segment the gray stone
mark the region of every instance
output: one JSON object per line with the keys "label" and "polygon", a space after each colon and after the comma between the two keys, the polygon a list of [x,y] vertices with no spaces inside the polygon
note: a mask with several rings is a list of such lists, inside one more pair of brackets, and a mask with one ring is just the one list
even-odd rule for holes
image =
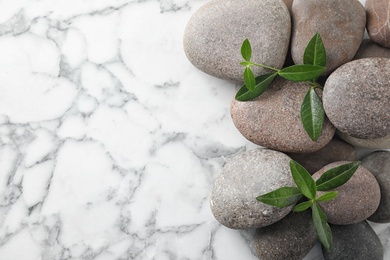
{"label": "gray stone", "polygon": [[372,153],[365,157],[362,161],[362,165],[367,169],[374,175],[377,180],[380,187],[381,194],[381,198],[379,206],[375,213],[369,217],[370,221],[381,223],[390,223],[390,151],[377,151]]}
{"label": "gray stone", "polygon": [[355,148],[351,145],[341,140],[333,138],[326,146],[315,152],[309,153],[289,153],[288,155],[294,160],[301,164],[309,173],[313,174],[328,164],[338,161],[353,161],[356,159],[356,155]]}
{"label": "gray stone", "polygon": [[323,99],[323,103],[325,111],[329,119],[337,129],[344,133],[353,137],[364,139],[374,139],[383,137],[390,134],[390,59],[382,58],[367,58],[352,61],[340,67],[329,76],[324,86]]}
{"label": "gray stone", "polygon": [[284,186],[295,186],[289,168],[289,164],[290,158],[283,153],[267,149],[255,149],[237,155],[229,160],[224,167],[221,173],[216,179],[212,190],[211,199],[211,209],[214,216],[221,224],[227,227],[235,229],[256,228],[263,227],[275,223],[287,215],[291,210],[292,206],[284,208],[279,208],[264,204],[255,199],[259,196]]}
{"label": "gray stone", "polygon": [[376,233],[366,221],[365,221],[351,225],[331,225],[331,227],[333,238],[333,246],[331,250],[327,251],[323,248],[324,260],[383,260],[383,246]]}
{"label": "gray stone", "polygon": [[[372,173],[371,173],[362,166],[359,167],[347,183],[335,189],[338,193],[338,196],[333,200],[326,202],[320,202],[319,205],[324,211],[329,221],[327,222],[338,225],[346,225],[358,223],[370,217],[378,208],[380,200],[380,189],[378,183]],[[342,161],[338,162],[332,163],[324,167],[312,176],[316,180],[326,171],[330,169],[346,163],[346,161]],[[323,195],[327,191],[318,191],[318,196]]]}
{"label": "gray stone", "polygon": [[326,118],[322,132],[317,141],[312,141],[304,129],[300,117],[300,108],[304,98],[310,86],[308,83],[300,83],[288,81],[279,77],[274,80],[269,89],[257,98],[250,101],[242,102],[233,99],[231,110],[231,116],[234,124],[244,137],[258,145],[285,152],[300,153],[305,153],[317,151],[326,145],[333,137],[335,129],[331,123]]}
{"label": "gray stone", "polygon": [[293,0],[283,0],[283,1],[286,5],[289,11],[291,12],[291,11]]}
{"label": "gray stone", "polygon": [[366,0],[365,5],[366,10],[367,14],[367,30],[369,35],[372,40],[385,47],[390,48],[390,15],[389,17],[390,9],[389,0]]}
{"label": "gray stone", "polygon": [[354,60],[364,58],[372,58],[376,57],[383,58],[390,58],[390,48],[385,48],[380,45],[369,39],[364,39],[361,44],[354,58],[353,57]]}
{"label": "gray stone", "polygon": [[347,142],[355,146],[362,147],[362,148],[381,149],[390,149],[390,135],[385,136],[385,137],[374,139],[364,139],[356,138],[340,132],[338,131],[337,133],[339,137],[340,137]]}
{"label": "gray stone", "polygon": [[326,49],[327,57],[327,68],[325,74],[328,74],[341,65],[351,60],[356,53],[364,36],[366,19],[364,6],[357,0],[345,0],[341,1],[329,0],[294,0],[292,7],[292,18],[293,24],[291,50],[293,59],[296,64],[302,64],[304,51],[307,45],[314,34],[318,32],[322,38]]}
{"label": "gray stone", "polygon": [[[281,68],[285,60],[290,40],[291,26],[290,14],[284,2],[280,0],[211,0],[194,13],[186,27],[184,35],[184,49],[188,58],[193,65],[202,71],[209,74],[220,78],[239,82],[243,82],[243,67],[239,64],[243,59],[240,51],[242,42],[247,38],[251,41],[253,56],[253,61],[277,68]],[[255,75],[265,74],[268,70],[258,67],[253,69]]]}
{"label": "gray stone", "polygon": [[259,259],[266,260],[282,259],[295,260],[300,260],[304,258],[314,246],[317,241],[317,236],[311,217],[310,211],[306,211],[302,212],[292,212],[284,218],[276,223],[269,226],[257,229],[255,237],[254,236],[253,246]]}

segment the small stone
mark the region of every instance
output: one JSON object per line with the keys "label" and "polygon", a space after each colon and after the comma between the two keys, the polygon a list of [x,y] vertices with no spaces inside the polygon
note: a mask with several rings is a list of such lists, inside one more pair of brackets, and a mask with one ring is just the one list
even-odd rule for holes
{"label": "small stone", "polygon": [[326,146],[315,152],[311,153],[289,153],[288,155],[294,160],[301,164],[309,173],[313,174],[328,164],[338,161],[353,161],[356,159],[356,155],[355,148],[351,145],[341,140],[333,138]]}
{"label": "small stone", "polygon": [[255,237],[254,236],[253,246],[259,259],[266,260],[282,259],[295,260],[300,260],[304,258],[314,246],[317,241],[317,235],[312,220],[310,211],[306,211],[302,212],[292,212],[284,218],[276,223],[269,226],[257,229]]}
{"label": "small stone", "polygon": [[324,109],[329,119],[337,129],[344,133],[353,137],[364,139],[374,139],[383,137],[390,134],[390,59],[382,58],[366,58],[352,61],[340,67],[329,76],[324,86],[323,99]]}
{"label": "small stone", "polygon": [[257,98],[250,101],[241,102],[233,99],[231,110],[231,116],[234,124],[244,137],[256,144],[273,149],[285,152],[298,153],[305,153],[317,151],[326,145],[333,137],[335,129],[330,122],[326,118],[325,120],[322,132],[317,141],[312,141],[304,129],[300,117],[300,108],[304,98],[310,86],[308,83],[300,83],[288,81],[282,78],[278,77],[273,82],[267,91]]}
{"label": "small stone", "polygon": [[382,58],[390,58],[390,48],[385,48],[380,45],[369,39],[364,39],[361,44],[354,58],[353,57],[354,60],[364,58],[373,58],[377,57]]}
{"label": "small stone", "polygon": [[[328,219],[328,222],[337,225],[346,225],[358,223],[370,217],[378,208],[380,200],[380,189],[378,183],[372,173],[371,173],[362,166],[359,167],[351,178],[343,185],[333,190],[338,191],[338,196],[333,200],[326,202],[320,202],[319,204],[325,213]],[[341,161],[339,162],[332,163],[324,167],[313,175],[314,180],[319,179],[322,174],[328,170],[343,164],[348,163],[347,161]],[[327,191],[320,191],[316,194],[319,196],[323,195]]]}
{"label": "small stone", "polygon": [[304,51],[308,43],[315,33],[319,33],[324,43],[326,49],[327,59],[327,68],[325,74],[328,74],[341,65],[351,60],[356,53],[364,36],[365,27],[366,21],[365,10],[362,4],[357,0],[345,0],[341,1],[327,0],[294,0],[292,7],[292,19],[293,23],[291,48],[293,60],[297,64],[302,64]]}
{"label": "small stone", "polygon": [[[243,41],[248,38],[252,46],[252,60],[275,68],[281,68],[284,63],[289,45],[291,30],[291,20],[289,11],[283,1],[279,0],[211,0],[200,8],[191,18],[186,27],[184,35],[184,49],[188,58],[193,65],[202,71],[213,76],[241,83],[243,80],[243,67],[239,64],[243,59],[240,51]],[[260,75],[269,72],[262,68],[257,67],[253,70],[255,75]]]}
{"label": "small stone", "polygon": [[390,135],[385,136],[385,137],[374,139],[364,139],[356,138],[340,132],[338,130],[337,135],[341,138],[352,145],[364,148],[379,149],[390,149]]}
{"label": "small stone", "polygon": [[390,48],[390,5],[388,0],[366,0],[365,5],[366,10],[367,14],[367,30],[370,38],[377,43],[387,48]]}
{"label": "small stone", "polygon": [[289,165],[290,158],[283,153],[267,149],[253,149],[237,155],[228,161],[224,167],[221,173],[215,180],[211,196],[211,210],[217,220],[224,226],[235,229],[256,228],[263,227],[275,223],[287,215],[291,210],[292,206],[281,208],[274,207],[260,202],[255,199],[259,196],[265,194],[279,188],[286,186],[295,186],[290,172]]}
{"label": "small stone", "polygon": [[375,213],[369,217],[370,221],[381,223],[390,223],[390,151],[377,151],[372,153],[365,157],[362,161],[362,165],[372,173],[375,177],[380,187],[381,194],[381,198],[379,206]]}
{"label": "small stone", "polygon": [[383,245],[378,237],[367,221],[363,221],[352,225],[331,225],[331,227],[333,238],[333,246],[331,250],[327,251],[323,248],[324,259],[327,260],[383,260]]}

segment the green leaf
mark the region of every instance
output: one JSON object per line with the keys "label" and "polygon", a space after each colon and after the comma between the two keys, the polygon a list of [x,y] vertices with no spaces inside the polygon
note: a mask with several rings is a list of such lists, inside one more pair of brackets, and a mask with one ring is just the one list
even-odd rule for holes
{"label": "green leaf", "polygon": [[319,66],[326,67],[326,51],[321,37],[319,33],[316,33],[312,38],[308,44],[305,50],[303,60],[304,64],[307,64]]}
{"label": "green leaf", "polygon": [[312,208],[312,217],[313,221],[317,234],[318,238],[327,251],[332,247],[333,240],[331,230],[329,224],[328,225],[326,216],[322,210],[317,203],[313,203]]}
{"label": "green leaf", "polygon": [[301,165],[297,162],[293,160],[290,160],[290,168],[292,175],[293,179],[301,193],[305,196],[310,199],[315,199],[317,190],[316,185],[314,180],[308,171]]}
{"label": "green leaf", "polygon": [[324,191],[334,189],[346,183],[352,176],[358,168],[360,164],[360,162],[353,162],[351,163],[347,163],[331,169],[322,174],[320,178],[316,181],[317,189],[321,191]]}
{"label": "green leaf", "polygon": [[298,82],[308,81],[319,77],[325,70],[325,68],[321,66],[310,65],[306,64],[302,64],[298,65],[294,65],[289,67],[284,68],[277,73],[282,77],[288,80]]}
{"label": "green leaf", "polygon": [[297,187],[283,187],[268,193],[260,196],[256,198],[257,200],[266,204],[282,208],[294,204],[301,199],[302,195]]}
{"label": "green leaf", "polygon": [[242,42],[241,50],[241,54],[244,59],[244,60],[249,62],[251,58],[252,54],[252,50],[251,45],[248,39],[245,39],[243,43]]}
{"label": "green leaf", "polygon": [[313,141],[317,140],[321,133],[324,121],[325,115],[324,108],[323,110],[323,105],[314,88],[310,88],[305,97],[301,106],[300,115],[303,126],[305,130],[309,136]]}
{"label": "green leaf", "polygon": [[272,82],[275,77],[276,77],[277,73],[268,73],[270,74],[265,74],[255,78],[256,82],[256,84],[253,90],[251,91],[247,88],[245,84],[243,85],[237,93],[235,97],[236,100],[241,101],[246,101],[251,100],[259,96],[265,91],[266,91]]}
{"label": "green leaf", "polygon": [[248,61],[247,61],[240,62],[240,65],[245,66],[250,66],[254,65],[252,62]]}
{"label": "green leaf", "polygon": [[310,201],[306,201],[296,205],[297,206],[294,206],[292,210],[296,212],[298,212],[303,211],[307,209],[311,206],[312,206],[313,202],[312,200],[308,200]]}
{"label": "green leaf", "polygon": [[338,192],[336,191],[330,191],[332,192],[328,192],[317,198],[316,201],[321,202],[326,202],[331,200],[337,197],[338,196]]}
{"label": "green leaf", "polygon": [[250,67],[246,67],[244,71],[244,83],[248,89],[248,90],[253,91],[254,88],[256,84],[256,81],[252,71]]}

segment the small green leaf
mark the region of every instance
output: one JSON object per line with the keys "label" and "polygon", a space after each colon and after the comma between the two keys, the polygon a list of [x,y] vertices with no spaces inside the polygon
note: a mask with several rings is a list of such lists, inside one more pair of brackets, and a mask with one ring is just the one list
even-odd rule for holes
{"label": "small green leaf", "polygon": [[326,67],[326,51],[321,37],[319,33],[316,33],[312,38],[308,44],[305,50],[303,60],[304,64],[307,64],[319,66]]}
{"label": "small green leaf", "polygon": [[266,204],[282,208],[294,204],[301,199],[302,195],[297,187],[283,187],[268,193],[260,196],[256,198],[257,200]]}
{"label": "small green leaf", "polygon": [[242,58],[243,56],[244,60],[249,62],[251,58],[252,54],[252,50],[251,45],[248,39],[245,39],[243,43],[242,42],[241,50]]}
{"label": "small green leaf", "polygon": [[336,191],[330,191],[332,192],[328,192],[317,198],[316,201],[321,202],[326,202],[331,200],[337,197],[338,196],[338,192]]}
{"label": "small green leaf", "polygon": [[320,178],[316,181],[317,189],[321,191],[324,191],[334,189],[346,183],[352,176],[358,168],[360,164],[360,162],[353,162],[351,163],[347,163],[331,169],[322,174]]}
{"label": "small green leaf", "polygon": [[317,234],[318,238],[327,251],[332,247],[333,240],[331,230],[329,224],[328,225],[326,216],[322,210],[317,203],[313,203],[312,208],[312,217],[313,221]]}
{"label": "small green leaf", "polygon": [[323,110],[323,105],[314,88],[310,88],[305,97],[301,106],[300,115],[303,126],[305,130],[309,136],[313,141],[317,140],[321,133],[324,121],[325,115],[324,108]]}
{"label": "small green leaf", "polygon": [[316,185],[314,180],[308,171],[302,166],[297,162],[293,160],[290,160],[290,168],[294,181],[299,189],[303,195],[310,199],[315,199],[317,190]]}
{"label": "small green leaf", "polygon": [[298,64],[300,65],[295,65],[288,67],[284,68],[277,73],[282,77],[288,80],[298,82],[308,81],[319,77],[325,70],[325,68],[321,66],[310,65],[306,64]]}
{"label": "small green leaf", "polygon": [[308,200],[310,201],[306,201],[296,205],[297,206],[294,206],[292,210],[296,212],[298,212],[303,211],[307,209],[311,206],[312,206],[313,202],[312,200]]}
{"label": "small green leaf", "polygon": [[250,67],[246,67],[244,71],[244,82],[248,90],[253,91],[254,88],[256,84],[256,81],[252,71]]}
{"label": "small green leaf", "polygon": [[266,91],[272,82],[275,77],[276,77],[277,73],[268,73],[270,74],[265,74],[255,78],[256,82],[256,84],[253,90],[251,91],[247,88],[245,84],[243,85],[237,93],[235,97],[236,100],[241,101],[246,101],[251,100],[259,96],[265,91]]}

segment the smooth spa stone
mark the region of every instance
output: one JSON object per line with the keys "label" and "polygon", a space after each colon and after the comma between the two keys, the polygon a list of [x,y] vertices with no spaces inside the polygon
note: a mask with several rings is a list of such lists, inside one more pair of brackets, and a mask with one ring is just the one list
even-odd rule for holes
{"label": "smooth spa stone", "polygon": [[[319,204],[328,218],[329,223],[337,225],[346,225],[358,223],[370,217],[378,208],[380,201],[380,188],[378,183],[373,174],[362,166],[360,166],[353,175],[348,181],[348,182],[333,190],[338,191],[338,196],[333,200],[326,202],[320,202]],[[332,163],[324,167],[312,176],[315,180],[319,179],[322,174],[328,170],[349,162],[345,161],[341,161],[339,162]],[[328,191],[319,191],[316,196],[321,196]]]}
{"label": "smooth spa stone", "polygon": [[353,57],[354,60],[364,58],[372,58],[376,57],[383,58],[390,58],[390,48],[386,48],[380,45],[369,39],[364,39],[361,44],[354,58]]}
{"label": "smooth spa stone", "polygon": [[319,150],[315,152],[309,153],[287,153],[291,158],[301,164],[309,173],[313,174],[328,164],[338,161],[354,161],[356,158],[356,153],[355,148],[351,145],[339,139],[334,138],[325,146]]}
{"label": "smooth spa stone", "polygon": [[377,151],[372,153],[365,157],[362,161],[362,165],[372,173],[375,177],[380,187],[381,194],[381,198],[379,206],[375,213],[369,217],[370,221],[381,223],[390,223],[390,151]]}
{"label": "smooth spa stone", "polygon": [[389,17],[390,10],[390,5],[388,0],[366,0],[365,5],[367,16],[367,29],[369,37],[375,42],[386,48],[390,48],[390,15]]}
{"label": "smooth spa stone", "polygon": [[292,260],[300,260],[304,258],[317,242],[317,236],[315,228],[312,221],[311,212],[309,211],[304,211],[302,212],[292,212],[284,218],[276,223],[269,226],[257,229],[255,237],[254,236],[253,246],[258,257],[263,260],[285,259]]}
{"label": "smooth spa stone", "polygon": [[287,215],[291,210],[292,206],[281,208],[274,207],[260,202],[255,199],[259,196],[265,194],[279,188],[286,186],[296,186],[292,178],[289,167],[290,158],[286,155],[277,151],[266,149],[254,149],[236,155],[227,162],[219,176],[215,180],[211,195],[211,209],[214,216],[221,224],[227,227],[235,229],[258,228],[270,225],[278,221]]}
{"label": "smooth spa stone", "polygon": [[292,7],[292,21],[293,27],[292,31],[291,50],[293,59],[296,64],[303,64],[303,59],[304,51],[308,43],[315,33],[319,33],[324,43],[326,49],[327,63],[327,68],[325,74],[328,74],[341,65],[351,60],[354,56],[360,45],[364,35],[366,19],[364,6],[357,0],[345,0],[341,1],[329,0],[294,0]]}
{"label": "smooth spa stone", "polygon": [[[240,52],[243,41],[248,38],[252,46],[252,60],[257,63],[261,63],[276,68],[281,68],[284,64],[289,46],[291,27],[291,23],[290,14],[286,5],[282,0],[211,0],[201,7],[198,11],[193,14],[186,27],[184,35],[184,49],[187,56],[191,63],[200,70],[206,73],[216,77],[242,83],[243,81],[243,68],[240,64],[243,59]],[[258,67],[253,69],[255,75],[265,74],[268,70]]]}
{"label": "smooth spa stone", "polygon": [[390,82],[390,59],[382,58],[367,58],[352,61],[340,67],[329,76],[325,84],[323,94],[323,104],[325,112],[329,119],[339,131],[353,137],[364,139],[375,139],[384,137],[390,134]]}
{"label": "smooth spa stone", "polygon": [[358,223],[350,225],[330,225],[331,227],[333,238],[333,244],[332,248],[329,252],[323,248],[324,260],[383,260],[384,255],[383,246],[379,238],[366,220]]}
{"label": "smooth spa stone", "polygon": [[288,81],[282,78],[278,77],[273,82],[267,91],[257,98],[250,101],[241,102],[234,99],[231,106],[231,116],[234,124],[244,137],[256,144],[273,149],[285,152],[296,153],[307,153],[316,151],[327,145],[334,135],[335,129],[329,120],[325,119],[322,132],[317,141],[312,141],[304,129],[300,117],[300,108],[303,100],[310,86],[306,83],[300,83]]}

